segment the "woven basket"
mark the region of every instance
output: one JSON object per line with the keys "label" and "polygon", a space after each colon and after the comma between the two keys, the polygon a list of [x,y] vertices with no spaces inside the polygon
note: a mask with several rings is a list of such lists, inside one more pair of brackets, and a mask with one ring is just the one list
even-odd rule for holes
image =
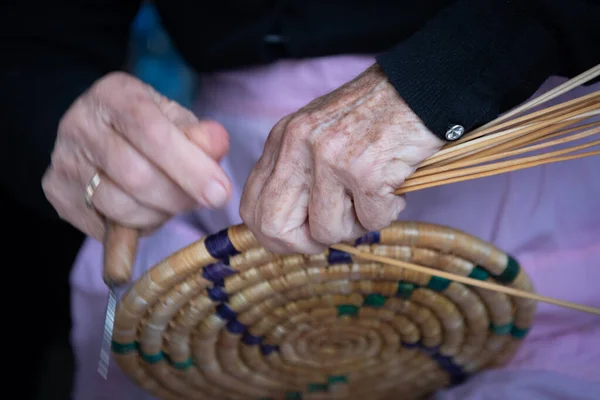
{"label": "woven basket", "polygon": [[[482,369],[500,365],[512,357],[530,328],[536,309],[536,301],[478,288],[397,267],[354,259],[350,254],[332,249],[320,255],[275,255],[262,248],[244,225],[238,225],[194,243],[160,262],[134,283],[124,295],[116,310],[112,347],[115,358],[122,371],[145,390],[162,399],[256,400],[261,399],[417,399],[462,381]],[[379,232],[370,233],[356,242],[355,246],[373,253],[481,280],[489,280],[532,293],[532,284],[515,259],[490,244],[457,230],[432,224],[397,222]]]}

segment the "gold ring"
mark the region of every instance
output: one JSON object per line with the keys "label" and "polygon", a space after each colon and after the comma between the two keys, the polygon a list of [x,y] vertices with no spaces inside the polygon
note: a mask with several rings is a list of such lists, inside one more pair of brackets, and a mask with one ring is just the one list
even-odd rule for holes
{"label": "gold ring", "polygon": [[89,182],[86,186],[84,196],[85,203],[88,208],[91,209],[93,208],[93,196],[96,189],[99,185],[101,181],[99,173],[96,173]]}

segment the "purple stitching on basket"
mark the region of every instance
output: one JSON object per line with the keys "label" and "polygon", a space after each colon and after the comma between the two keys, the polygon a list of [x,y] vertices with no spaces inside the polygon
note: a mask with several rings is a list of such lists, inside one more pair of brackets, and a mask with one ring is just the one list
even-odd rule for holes
{"label": "purple stitching on basket", "polygon": [[247,328],[246,326],[235,319],[231,319],[227,324],[227,330],[232,333],[237,334],[241,334],[245,332]]}
{"label": "purple stitching on basket", "polygon": [[260,336],[255,336],[246,331],[243,336],[242,341],[244,343],[251,346],[256,345],[258,345],[262,344],[263,338]]}
{"label": "purple stitching on basket", "polygon": [[334,249],[329,249],[328,259],[328,263],[331,264],[352,263],[352,259],[350,254],[343,251],[338,250]]}
{"label": "purple stitching on basket", "polygon": [[206,279],[210,281],[215,283],[219,283],[229,276],[234,275],[239,272],[224,262],[217,262],[217,263],[206,265],[203,269],[202,276]]}
{"label": "purple stitching on basket", "polygon": [[439,346],[429,347],[424,346],[421,342],[420,346],[421,350],[426,354],[433,356],[437,354],[438,354],[439,348]]}
{"label": "purple stitching on basket", "polygon": [[238,316],[237,315],[234,311],[229,308],[227,304],[223,303],[218,306],[217,305],[216,311],[219,316],[223,319],[226,320],[230,320],[234,319]]}
{"label": "purple stitching on basket", "polygon": [[279,346],[277,345],[261,344],[261,350],[262,354],[266,356],[274,352],[278,352],[279,350]]}
{"label": "purple stitching on basket", "polygon": [[444,369],[450,376],[453,385],[462,383],[468,376],[462,368],[462,367],[458,365],[453,362],[451,357],[440,355],[442,354],[437,353],[432,355],[432,359],[434,359],[442,369]]}
{"label": "purple stitching on basket", "polygon": [[355,245],[359,245],[370,244],[379,243],[380,241],[380,234],[379,230],[374,232],[370,232],[363,236],[359,238],[355,241]]}
{"label": "purple stitching on basket", "polygon": [[419,342],[413,343],[405,342],[401,342],[402,346],[408,349],[412,349],[420,347],[420,343]]}
{"label": "purple stitching on basket", "polygon": [[204,243],[207,250],[212,257],[216,259],[223,260],[227,260],[229,256],[237,255],[239,252],[233,245],[231,241],[228,236],[228,230],[226,229],[215,234],[206,237]]}
{"label": "purple stitching on basket", "polygon": [[415,343],[401,342],[402,346],[409,349],[419,348],[419,350],[429,356],[438,363],[439,367],[446,371],[449,375],[453,386],[454,385],[464,382],[468,378],[468,374],[462,369],[462,367],[454,363],[451,356],[445,356],[439,353],[439,346],[429,347],[424,346],[420,341]]}
{"label": "purple stitching on basket", "polygon": [[228,294],[227,294],[222,285],[217,284],[212,287],[207,289],[207,293],[209,298],[213,301],[220,302],[224,302],[228,300],[229,298]]}
{"label": "purple stitching on basket", "polygon": [[[214,235],[208,236],[205,241],[205,247],[212,257],[222,261],[208,265],[203,268],[202,276],[216,285],[206,291],[212,301],[224,302],[228,300],[228,296],[224,289],[224,279],[239,272],[228,265],[230,256],[239,254],[228,237],[228,230],[224,230]],[[229,332],[236,334],[243,334],[241,341],[248,345],[259,345],[261,353],[266,356],[280,350],[278,345],[271,345],[263,343],[263,337],[253,335],[247,332],[247,327],[236,319],[237,315],[226,303],[222,303],[216,309],[217,315],[228,321],[226,327]],[[413,349],[417,348],[422,352],[428,355],[443,369],[448,373],[453,385],[461,383],[469,376],[461,367],[453,362],[452,357],[444,356],[439,353],[439,345],[430,348],[426,347],[419,341],[415,343],[402,342],[402,346],[408,349]],[[350,254],[336,249],[329,249],[328,260],[329,264],[352,263],[352,258]],[[370,232],[355,241],[355,245],[380,243],[380,232]]]}

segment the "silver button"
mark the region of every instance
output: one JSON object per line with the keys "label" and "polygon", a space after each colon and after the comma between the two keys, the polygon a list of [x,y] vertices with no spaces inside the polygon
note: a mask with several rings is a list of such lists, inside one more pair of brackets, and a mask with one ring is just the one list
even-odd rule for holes
{"label": "silver button", "polygon": [[461,137],[464,133],[465,130],[463,126],[459,125],[454,125],[448,129],[445,135],[446,139],[452,141],[456,140]]}

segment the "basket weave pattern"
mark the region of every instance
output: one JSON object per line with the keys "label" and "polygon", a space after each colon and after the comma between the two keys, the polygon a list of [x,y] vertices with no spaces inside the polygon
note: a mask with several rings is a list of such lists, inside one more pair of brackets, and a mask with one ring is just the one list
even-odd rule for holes
{"label": "basket weave pattern", "polygon": [[[536,302],[388,265],[355,259],[350,254],[334,249],[318,255],[274,255],[260,246],[244,225],[238,225],[203,239],[166,258],[137,280],[123,297],[116,311],[112,348],[119,367],[142,388],[162,399],[258,400],[263,399],[416,399],[462,381],[481,369],[502,364],[514,354],[531,326],[536,308]],[[370,233],[355,243],[358,248],[380,255],[482,280],[488,280],[533,293],[530,279],[513,258],[490,244],[462,232],[442,226],[420,223],[396,222],[379,232]]]}

